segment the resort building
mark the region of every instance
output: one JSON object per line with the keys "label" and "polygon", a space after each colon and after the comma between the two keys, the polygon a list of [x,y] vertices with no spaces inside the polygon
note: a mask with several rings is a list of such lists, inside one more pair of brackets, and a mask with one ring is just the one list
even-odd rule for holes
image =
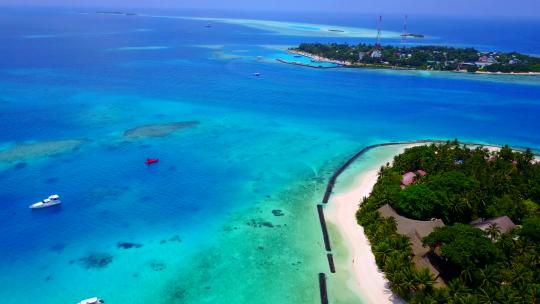
{"label": "resort building", "polygon": [[404,188],[414,183],[417,177],[421,177],[426,175],[427,173],[423,170],[418,170],[415,172],[407,172],[403,174],[401,182],[401,187]]}
{"label": "resort building", "polygon": [[444,286],[445,282],[440,277],[440,273],[433,265],[429,259],[428,255],[430,250],[429,246],[424,246],[421,239],[427,236],[437,227],[441,227],[445,226],[441,219],[434,219],[430,221],[420,221],[407,218],[400,215],[388,204],[387,204],[378,209],[378,211],[382,217],[387,218],[391,217],[395,219],[397,227],[397,232],[408,237],[410,241],[414,257],[413,256],[413,261],[418,268],[427,268],[436,279],[436,286]]}
{"label": "resort building", "polygon": [[478,53],[479,57],[477,61],[473,63],[478,67],[481,68],[497,63],[497,61],[493,56],[492,54],[482,54]]}
{"label": "resort building", "polygon": [[382,52],[380,50],[376,49],[374,50],[373,50],[371,54],[371,58],[381,58],[382,56]]}
{"label": "resort building", "polygon": [[503,234],[508,232],[515,228],[516,228],[516,226],[508,216],[500,216],[502,217],[498,217],[487,219],[479,219],[474,221],[470,223],[473,227],[478,228],[484,231],[486,231],[491,225],[495,225],[499,230],[500,233]]}
{"label": "resort building", "polygon": [[360,61],[362,61],[367,54],[366,52],[359,52],[358,59]]}

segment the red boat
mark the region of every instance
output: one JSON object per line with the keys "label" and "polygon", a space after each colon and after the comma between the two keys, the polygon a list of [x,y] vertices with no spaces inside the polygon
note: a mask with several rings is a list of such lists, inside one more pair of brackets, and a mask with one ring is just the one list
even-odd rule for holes
{"label": "red boat", "polygon": [[148,158],[145,163],[148,165],[154,164],[159,162],[159,159],[157,158]]}

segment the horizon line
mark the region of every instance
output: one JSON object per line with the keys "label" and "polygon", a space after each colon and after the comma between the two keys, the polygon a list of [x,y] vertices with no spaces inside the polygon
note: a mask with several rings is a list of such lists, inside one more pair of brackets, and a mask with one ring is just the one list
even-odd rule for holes
{"label": "horizon line", "polygon": [[480,19],[484,19],[494,17],[540,19],[539,14],[517,14],[513,15],[493,13],[480,15],[467,13],[454,15],[450,14],[426,12],[398,12],[394,11],[386,12],[374,11],[342,10],[338,9],[330,11],[322,9],[301,9],[295,8],[287,10],[268,8],[210,8],[169,6],[155,7],[144,5],[137,5],[129,7],[118,5],[105,5],[85,4],[81,5],[65,4],[28,4],[0,3],[0,7],[16,9],[70,9],[75,10],[80,9],[113,10],[120,10],[132,13],[138,13],[138,10],[151,10],[158,11],[166,10],[196,12],[224,13],[231,12],[244,13],[248,12],[267,13],[278,13],[293,14],[297,13],[324,14],[330,15],[337,14],[341,14],[367,16],[371,15],[376,16],[403,16],[407,15],[412,16],[431,17],[435,18],[437,17],[468,18],[474,17]]}

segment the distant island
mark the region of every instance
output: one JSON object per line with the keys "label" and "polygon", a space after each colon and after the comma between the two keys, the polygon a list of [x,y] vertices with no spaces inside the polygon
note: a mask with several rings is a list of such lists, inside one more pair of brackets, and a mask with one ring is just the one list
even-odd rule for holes
{"label": "distant island", "polygon": [[356,45],[340,44],[302,43],[298,47],[289,49],[291,53],[310,57],[317,61],[326,61],[350,67],[369,68],[406,69],[487,73],[540,74],[540,58],[514,52],[509,53],[495,52],[482,52],[472,48],[458,48],[443,46],[427,46],[403,47],[388,45],[384,46],[377,44],[360,44]]}
{"label": "distant island", "polygon": [[134,16],[138,16],[136,15],[138,14],[134,13],[119,11],[97,11],[96,14],[104,14],[117,15]]}
{"label": "distant island", "polygon": [[455,141],[451,142],[411,147],[395,157],[392,165],[388,164],[380,168],[378,179],[370,195],[363,200],[357,213],[357,219],[369,240],[379,269],[383,270],[393,292],[411,303],[537,303],[539,298],[540,264],[540,165],[531,151],[517,152],[505,146],[500,149],[477,147],[470,148]]}

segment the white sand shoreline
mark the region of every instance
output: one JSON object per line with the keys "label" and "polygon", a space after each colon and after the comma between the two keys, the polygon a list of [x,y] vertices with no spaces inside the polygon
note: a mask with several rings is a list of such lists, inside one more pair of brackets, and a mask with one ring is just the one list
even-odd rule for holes
{"label": "white sand shoreline", "polygon": [[[354,292],[366,303],[406,303],[401,299],[394,295],[389,286],[389,282],[385,277],[383,272],[378,269],[369,241],[364,233],[363,227],[358,224],[355,215],[363,198],[369,196],[377,181],[379,168],[387,163],[391,163],[394,156],[402,153],[407,148],[431,143],[408,143],[376,148],[369,153],[384,152],[382,157],[366,160],[357,160],[356,162],[364,162],[360,168],[349,167],[337,179],[336,184],[350,183],[341,188],[333,193],[325,209],[325,216],[327,221],[335,226],[342,239],[342,245],[348,250],[348,256],[345,267],[351,275],[346,284]],[[470,146],[482,146],[492,152],[499,151],[500,147],[492,145],[466,144]]]}
{"label": "white sand shoreline", "polygon": [[[343,245],[348,249],[347,268],[351,271],[351,276],[347,282],[347,286],[353,291],[366,303],[406,303],[402,300],[393,294],[389,286],[388,280],[384,277],[384,273],[378,269],[371,247],[362,227],[357,223],[355,215],[358,208],[359,204],[363,197],[369,196],[378,178],[378,171],[380,167],[391,161],[395,155],[402,153],[405,148],[413,146],[404,144],[394,153],[388,157],[376,161],[363,169],[354,176],[354,182],[349,186],[333,194],[325,210],[326,219],[336,227],[343,240]],[[380,147],[376,149],[390,149],[387,147]],[[397,149],[394,145],[392,149]]]}

